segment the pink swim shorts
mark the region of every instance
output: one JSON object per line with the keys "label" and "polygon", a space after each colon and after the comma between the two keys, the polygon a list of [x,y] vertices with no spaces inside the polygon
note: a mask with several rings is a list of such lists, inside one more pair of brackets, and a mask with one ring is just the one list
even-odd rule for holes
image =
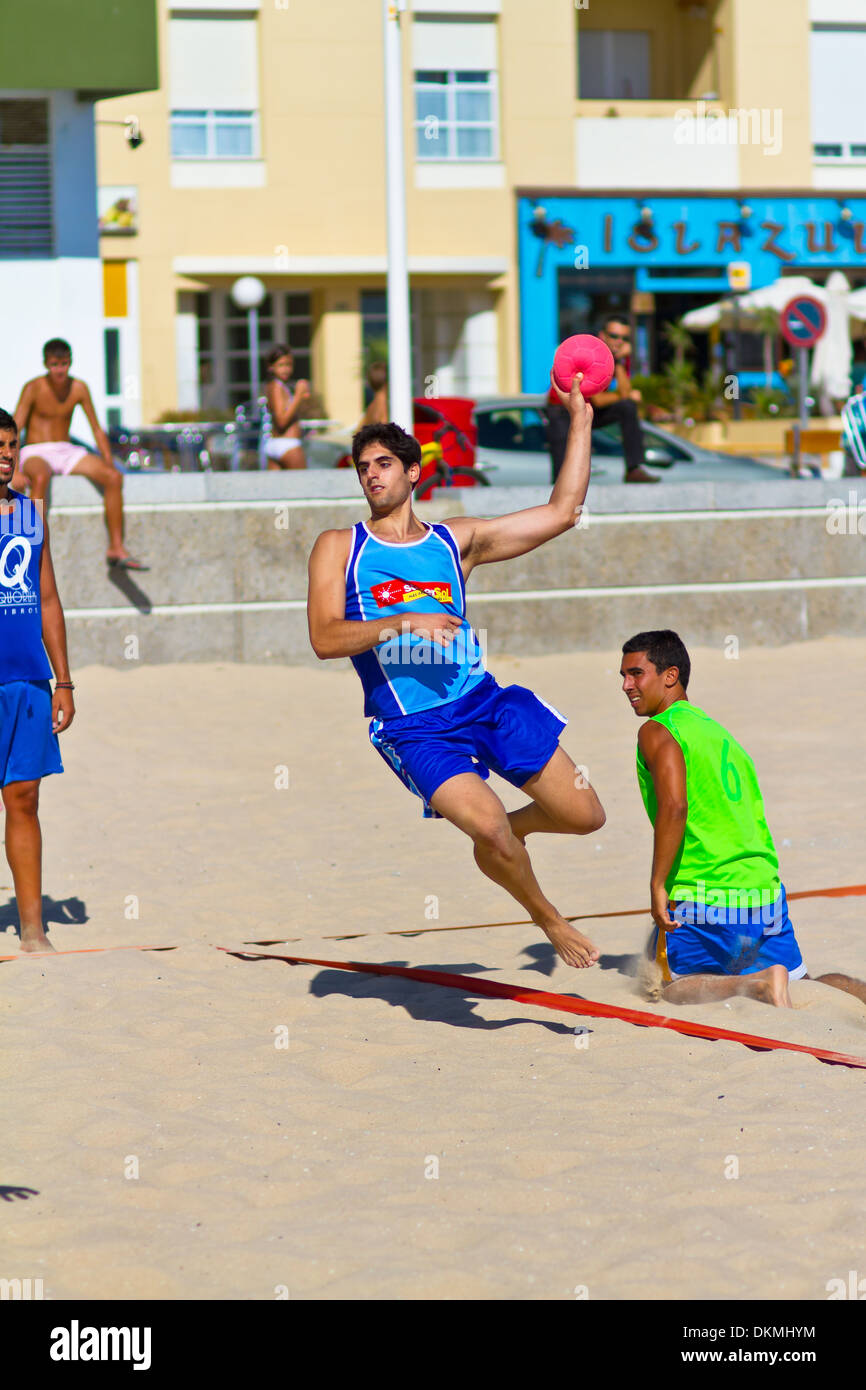
{"label": "pink swim shorts", "polygon": [[87,456],[89,450],[68,441],[56,441],[23,446],[20,452],[20,461],[22,465],[29,457],[37,457],[45,460],[54,474],[69,475],[78,463]]}

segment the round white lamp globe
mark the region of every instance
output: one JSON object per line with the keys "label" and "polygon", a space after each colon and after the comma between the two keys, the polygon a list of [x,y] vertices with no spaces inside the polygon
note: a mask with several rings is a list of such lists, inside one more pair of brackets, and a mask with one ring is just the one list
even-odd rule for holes
{"label": "round white lamp globe", "polygon": [[262,304],[267,292],[266,287],[262,281],[254,276],[242,276],[232,284],[230,293],[233,300],[238,307],[245,310],[256,309]]}

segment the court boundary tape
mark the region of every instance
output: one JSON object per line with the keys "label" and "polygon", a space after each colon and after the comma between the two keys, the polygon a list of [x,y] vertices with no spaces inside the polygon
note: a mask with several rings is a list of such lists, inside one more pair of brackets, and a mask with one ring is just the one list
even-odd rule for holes
{"label": "court boundary tape", "polygon": [[178,949],[177,945],[113,945],[107,946],[35,952],[22,952],[0,955],[0,962],[6,962],[20,960],[47,958],[72,954],[84,954],[117,951],[169,951]]}
{"label": "court boundary tape", "polygon": [[[373,935],[412,937],[433,932],[448,932],[534,925],[530,919],[517,919],[512,921],[483,923],[440,927],[422,927],[382,932],[343,933],[335,935],[322,935],[321,940],[352,940]],[[861,884],[813,890],[801,890],[785,894],[788,901],[819,897],[866,896],[866,884]],[[568,922],[597,920],[629,916],[650,916],[650,908],[646,908],[573,915],[565,918]],[[262,940],[246,941],[246,945],[268,946],[281,944],[304,939],[283,937]]]}
{"label": "court boundary tape", "polygon": [[807,1054],[823,1062],[866,1070],[866,1058],[795,1043],[748,1034],[647,1012],[556,993],[515,986],[485,979],[416,967],[403,967],[352,961],[337,961],[221,947],[215,948],[240,959],[272,959],[295,965],[312,965],[345,971],[399,977],[499,999],[506,999],[556,1011],[598,1018],[610,1018],[642,1027],[663,1028],[688,1036],[712,1040],[733,1041],[759,1051],[781,1050]]}

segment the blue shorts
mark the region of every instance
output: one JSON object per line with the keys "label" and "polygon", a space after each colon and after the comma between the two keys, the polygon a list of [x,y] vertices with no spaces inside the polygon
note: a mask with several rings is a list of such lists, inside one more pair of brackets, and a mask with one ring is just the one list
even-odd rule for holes
{"label": "blue shorts", "polygon": [[680,925],[674,930],[664,932],[662,941],[657,927],[651,942],[651,950],[662,969],[666,981],[697,974],[710,974],[736,976],[759,972],[774,964],[784,964],[793,980],[806,975],[806,969],[788,914],[785,890],[782,885],[776,903],[766,908],[736,909],[693,903],[669,903],[671,913]]}
{"label": "blue shorts", "polygon": [[52,732],[52,696],[50,682],[46,681],[16,681],[0,684],[0,787],[15,782],[37,780],[49,774],[64,772],[57,735]]}
{"label": "blue shorts", "polygon": [[471,691],[456,700],[422,712],[372,721],[369,739],[409,789],[423,800],[425,817],[439,816],[428,803],[436,791],[446,780],[463,773],[473,773],[486,780],[491,770],[513,785],[520,787],[544,767],[555,751],[568,719],[529,690],[516,684],[502,689],[489,673]]}

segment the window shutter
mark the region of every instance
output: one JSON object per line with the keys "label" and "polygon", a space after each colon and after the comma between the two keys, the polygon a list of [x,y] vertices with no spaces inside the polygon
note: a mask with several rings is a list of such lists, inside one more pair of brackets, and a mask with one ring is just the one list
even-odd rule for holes
{"label": "window shutter", "polygon": [[497,70],[496,25],[494,21],[472,22],[440,22],[417,20],[412,24],[412,49],[414,70],[470,70],[493,71]]}
{"label": "window shutter", "polygon": [[864,116],[862,86],[866,51],[866,30],[825,31],[813,29],[811,37],[811,98],[812,138],[815,143],[849,143],[866,142],[866,120]]}
{"label": "window shutter", "polygon": [[48,102],[43,100],[0,100],[0,257],[51,255],[53,249],[52,174],[48,124]]}
{"label": "window shutter", "polygon": [[205,110],[256,110],[258,106],[257,20],[232,16],[210,16],[206,18],[172,18],[170,22],[170,95],[172,110],[198,109]]}

